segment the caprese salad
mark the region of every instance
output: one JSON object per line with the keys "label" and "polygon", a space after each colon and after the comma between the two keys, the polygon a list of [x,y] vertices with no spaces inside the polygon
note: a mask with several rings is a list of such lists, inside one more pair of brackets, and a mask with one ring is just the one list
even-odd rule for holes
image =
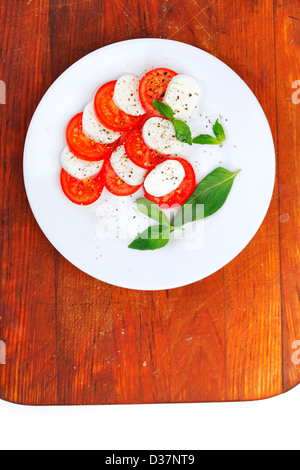
{"label": "caprese salad", "polygon": [[[200,135],[192,139],[191,131],[187,123],[196,113],[201,96],[200,88],[195,78],[164,68],[160,68],[149,71],[141,79],[132,75],[124,75],[116,81],[109,82],[101,86],[97,92],[93,101],[87,104],[83,112],[72,118],[67,127],[66,135],[67,145],[61,156],[61,184],[64,194],[74,203],[80,205],[90,205],[100,198],[104,188],[116,196],[131,196],[143,187],[145,198],[137,200],[138,209],[149,215],[149,205],[154,204],[165,209],[181,206],[184,212],[186,204],[206,204],[205,217],[213,214],[225,203],[234,179],[238,173],[219,168],[206,177],[196,188],[196,179],[193,167],[182,155],[189,145],[222,145],[226,137],[223,127],[217,120],[213,128],[214,135]],[[169,235],[180,225],[177,219],[174,225],[167,224],[166,220],[160,210],[160,219],[166,221],[159,226],[154,227],[154,232],[163,238],[161,243],[148,244],[139,236],[130,247],[137,249],[154,249],[164,246],[168,241]],[[192,211],[193,217],[187,221],[197,220],[197,211]]]}
{"label": "caprese salad", "polygon": [[200,87],[192,77],[180,74],[165,68],[159,68],[146,73],[142,79],[132,75],[126,75],[117,80],[105,84],[99,88],[93,101],[86,106],[83,112],[73,117],[67,127],[66,135],[67,145],[61,156],[61,185],[66,196],[74,203],[81,205],[93,204],[101,195],[104,187],[111,193],[117,196],[128,196],[133,194],[143,186],[146,197],[158,204],[167,207],[184,203],[195,189],[195,175],[192,165],[183,158],[178,157],[184,150],[187,144],[177,138],[175,126],[171,120],[160,113],[153,104],[156,99],[173,109],[175,119],[187,119],[192,117],[197,108],[200,96]]}

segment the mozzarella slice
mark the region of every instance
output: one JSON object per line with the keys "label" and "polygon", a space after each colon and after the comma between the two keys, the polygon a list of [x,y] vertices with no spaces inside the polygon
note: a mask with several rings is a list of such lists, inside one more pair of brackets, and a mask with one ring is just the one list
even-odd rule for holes
{"label": "mozzarella slice", "polygon": [[86,179],[96,175],[101,171],[103,165],[103,161],[95,162],[91,162],[82,160],[78,158],[66,147],[63,152],[61,156],[61,163],[64,170],[70,175],[77,179],[82,180]]}
{"label": "mozzarella slice", "polygon": [[143,138],[147,146],[157,151],[162,154],[166,155],[175,154],[183,151],[186,145],[178,140],[177,140],[174,126],[171,122],[165,119],[157,117],[149,119],[145,124],[143,128]]}
{"label": "mozzarella slice", "polygon": [[146,178],[144,183],[144,187],[147,193],[155,197],[161,197],[166,195],[177,189],[181,184],[185,177],[186,176],[184,168],[182,164],[176,160],[172,160],[170,159],[157,166],[155,169],[150,172]]}
{"label": "mozzarella slice", "polygon": [[117,107],[126,113],[133,116],[138,116],[146,114],[142,106],[139,97],[139,90],[140,80],[136,77],[132,75],[124,75],[117,81],[114,92],[114,97],[113,99]]}
{"label": "mozzarella slice", "polygon": [[164,103],[168,104],[172,108],[174,112],[174,117],[184,119],[190,118],[193,114],[198,105],[200,96],[200,88],[198,84],[195,79],[189,76],[180,74],[174,77],[169,84],[164,98]]}
{"label": "mozzarella slice", "polygon": [[121,134],[108,129],[103,126],[99,121],[95,113],[94,108],[94,102],[90,102],[86,107],[83,114],[82,123],[82,129],[84,134],[92,140],[98,143],[107,144],[113,143],[120,138]]}
{"label": "mozzarella slice", "polygon": [[141,168],[136,165],[127,157],[126,152],[124,146],[120,146],[113,152],[110,161],[113,169],[119,178],[129,185],[134,186],[141,185],[144,181],[145,176],[148,171]]}

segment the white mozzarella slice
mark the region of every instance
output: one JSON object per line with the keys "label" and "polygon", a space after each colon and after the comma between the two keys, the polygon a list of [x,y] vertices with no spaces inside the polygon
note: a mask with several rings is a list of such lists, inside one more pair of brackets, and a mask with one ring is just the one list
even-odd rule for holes
{"label": "white mozzarella slice", "polygon": [[124,75],[117,81],[114,92],[114,97],[113,99],[117,107],[126,113],[133,116],[138,116],[146,114],[140,102],[139,94],[139,90],[140,80],[136,77],[132,75]]}
{"label": "white mozzarella slice", "polygon": [[187,75],[181,75],[174,76],[169,84],[164,98],[164,103],[168,104],[173,110],[175,118],[187,119],[191,117],[195,111],[198,105],[200,97],[200,89],[199,85],[194,78]]}
{"label": "white mozzarella slice", "polygon": [[172,123],[165,119],[157,117],[149,119],[145,124],[143,128],[143,138],[147,146],[155,150],[164,155],[176,154],[183,151],[185,147],[185,144],[179,141],[176,137],[175,129]]}
{"label": "white mozzarella slice", "polygon": [[91,162],[82,160],[78,158],[66,147],[63,152],[61,156],[61,163],[64,170],[70,175],[77,179],[82,180],[86,179],[96,175],[101,171],[103,165],[103,161],[95,162]]}
{"label": "white mozzarella slice", "polygon": [[170,160],[172,159],[166,161],[159,165],[149,173],[145,180],[144,185],[146,192],[151,195],[155,197],[162,197],[170,193],[175,190],[180,186],[186,175],[184,168],[182,164],[176,160]]}
{"label": "white mozzarella slice", "polygon": [[82,121],[82,125],[83,133],[92,140],[98,143],[106,144],[110,144],[118,140],[121,134],[108,129],[103,126],[99,121],[95,113],[94,106],[94,102],[90,102],[86,107],[84,111]]}
{"label": "white mozzarella slice", "polygon": [[148,171],[141,168],[136,165],[127,157],[126,152],[124,146],[120,146],[113,152],[110,161],[113,169],[120,179],[121,179],[126,183],[133,186],[141,185],[144,181],[145,176]]}

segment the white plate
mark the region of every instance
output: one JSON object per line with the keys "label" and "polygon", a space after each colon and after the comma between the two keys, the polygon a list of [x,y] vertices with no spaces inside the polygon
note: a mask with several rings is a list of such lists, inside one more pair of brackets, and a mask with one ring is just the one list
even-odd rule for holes
{"label": "white plate", "polygon": [[[24,175],[27,194],[33,213],[44,234],[59,252],[74,265],[95,278],[117,286],[142,290],[156,290],[180,287],[205,278],[223,267],[239,254],[251,240],[261,225],[268,209],[273,192],[275,177],[275,150],[269,124],[259,103],[249,88],[231,69],[214,57],[194,47],[178,42],[159,39],[138,39],[114,44],[93,52],[69,68],[51,87],[42,100],[35,113],[28,132],[24,154]],[[128,249],[128,245],[138,233],[149,225],[149,219],[136,211],[135,199],[143,194],[142,190],[130,198],[118,198],[111,195],[105,190],[99,201],[88,207],[81,207],[71,203],[63,194],[59,182],[61,152],[65,145],[65,131],[68,121],[89,102],[100,85],[128,73],[142,76],[144,72],[156,67],[165,67],[196,77],[204,90],[205,98],[202,108],[203,116],[192,123],[196,133],[206,131],[211,132],[211,123],[219,118],[225,128],[228,137],[224,147],[198,146],[185,154],[195,167],[198,181],[219,165],[232,171],[241,169],[226,203],[220,211],[205,221],[190,225],[183,239],[172,239],[167,247],[153,252],[141,252]],[[128,222],[130,234],[125,238],[123,232]],[[119,231],[119,238],[111,236]]]}

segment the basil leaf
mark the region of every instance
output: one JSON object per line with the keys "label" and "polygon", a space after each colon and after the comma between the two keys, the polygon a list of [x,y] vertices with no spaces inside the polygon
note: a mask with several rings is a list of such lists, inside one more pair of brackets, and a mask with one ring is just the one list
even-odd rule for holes
{"label": "basil leaf", "polygon": [[175,129],[176,134],[176,138],[181,142],[186,143],[190,145],[192,145],[192,140],[191,131],[188,125],[184,122],[180,120],[173,120],[173,124]]}
{"label": "basil leaf", "polygon": [[129,246],[129,248],[142,251],[150,250],[154,250],[162,248],[168,244],[170,236],[170,227],[166,227],[162,225],[158,225],[154,226],[150,226],[135,239]]}
{"label": "basil leaf", "polygon": [[220,142],[218,143],[223,143],[226,139],[225,132],[223,127],[219,122],[218,120],[217,120],[213,128],[214,133],[217,138],[217,140]]}
{"label": "basil leaf", "polygon": [[222,144],[226,139],[225,132],[223,126],[219,123],[218,119],[213,128],[214,133],[216,137],[216,138],[206,134],[200,135],[195,138],[191,141],[195,144],[206,145],[222,145]]}
{"label": "basil leaf", "polygon": [[[173,226],[178,226],[208,217],[215,213],[224,205],[231,190],[235,177],[239,174],[241,170],[235,172],[231,172],[226,169],[219,167],[209,174],[201,181],[192,195],[182,207],[180,211],[175,218]],[[204,205],[203,209],[202,211],[200,205]]]}
{"label": "basil leaf", "polygon": [[141,212],[154,220],[167,227],[169,226],[169,220],[168,218],[162,210],[160,210],[159,206],[145,198],[141,198],[136,201],[137,202],[137,206],[140,212]]}
{"label": "basil leaf", "polygon": [[220,143],[217,139],[209,135],[200,135],[195,138],[194,138],[192,142],[195,144],[206,145],[219,145]]}
{"label": "basil leaf", "polygon": [[152,104],[159,113],[172,121],[174,117],[174,113],[171,107],[164,103],[156,99],[157,100],[154,100]]}

